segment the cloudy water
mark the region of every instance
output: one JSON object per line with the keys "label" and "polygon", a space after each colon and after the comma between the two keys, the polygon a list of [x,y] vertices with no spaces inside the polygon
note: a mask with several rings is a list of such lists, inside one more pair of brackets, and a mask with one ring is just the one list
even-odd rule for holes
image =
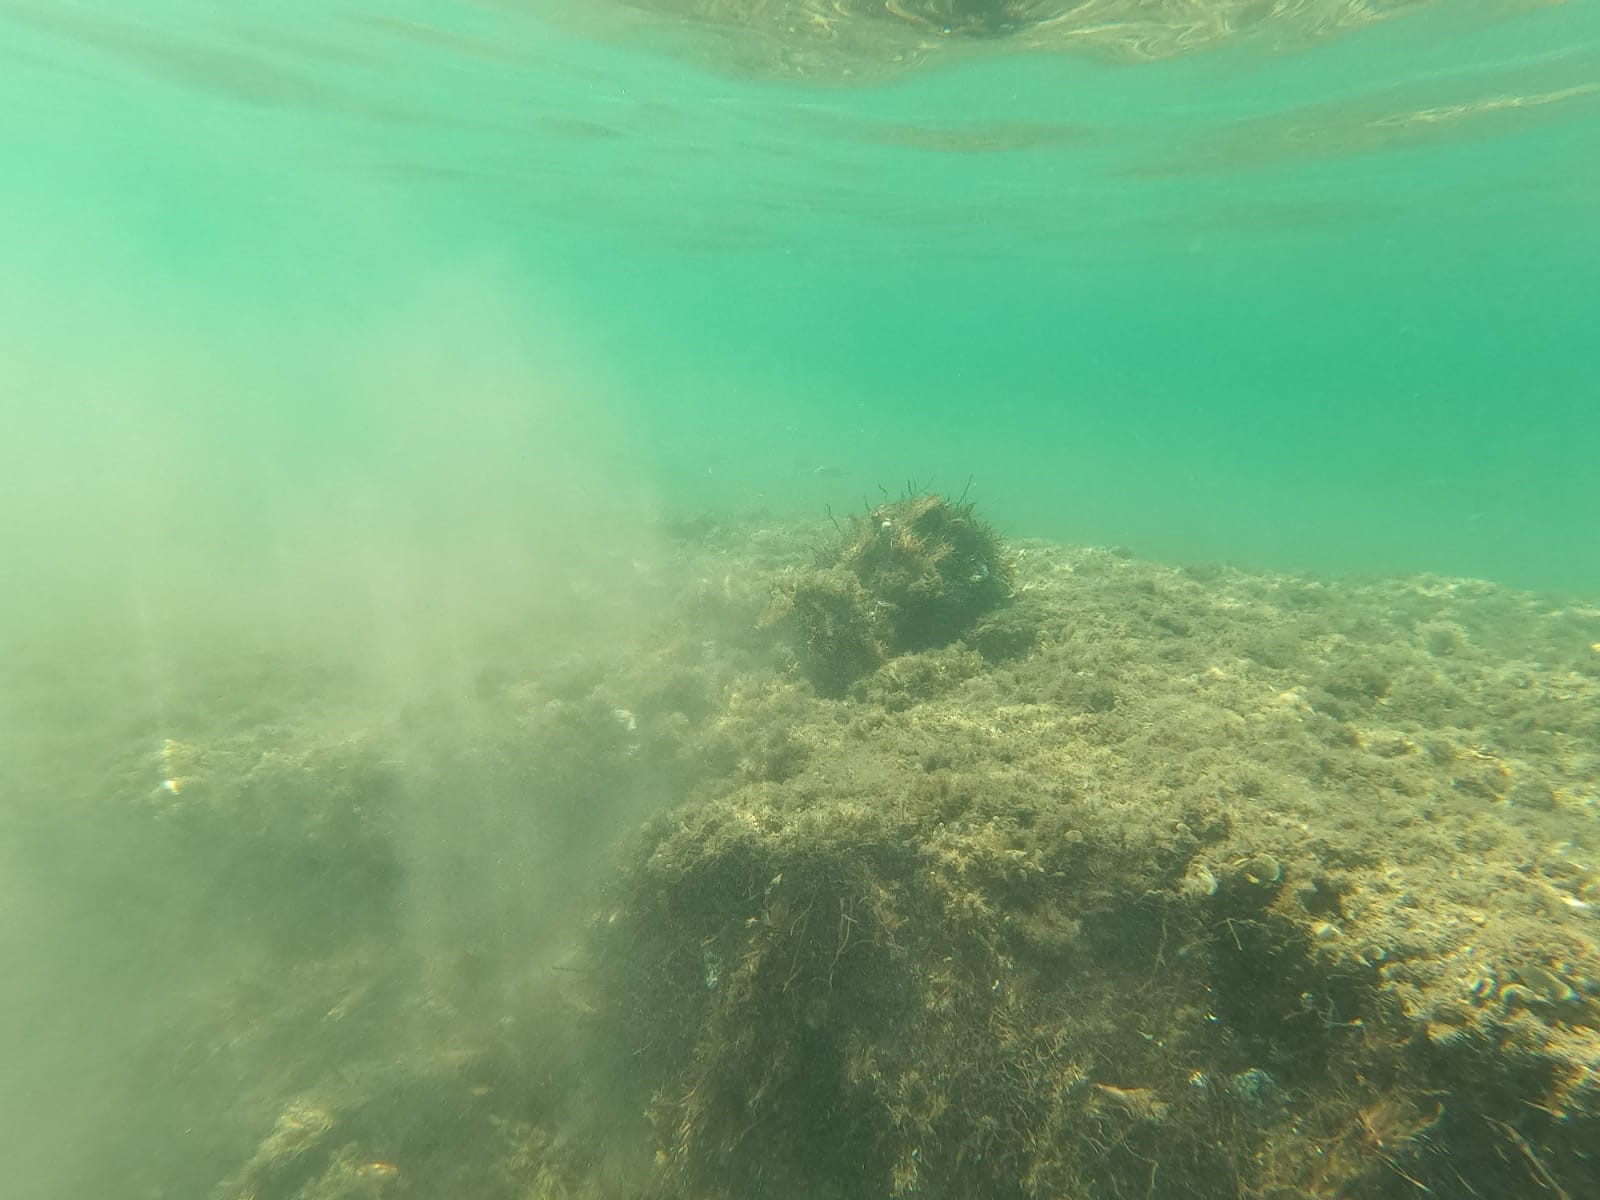
{"label": "cloudy water", "polygon": [[[512,1095],[482,1056],[536,1060],[544,1012],[592,1009],[562,989],[615,835],[724,770],[745,778],[781,746],[667,753],[771,673],[804,676],[804,659],[761,660],[750,631],[793,618],[794,590],[769,609],[772,575],[805,559],[795,520],[850,534],[847,514],[931,490],[966,499],[1001,532],[1216,572],[1224,564],[1353,580],[1432,573],[1564,596],[1560,634],[1532,633],[1505,654],[1539,664],[1582,650],[1600,581],[1600,397],[1593,353],[1600,284],[1600,10],[1591,2],[1060,4],[1047,0],[289,0],[248,9],[193,0],[0,0],[0,952],[0,1157],[29,1196],[246,1196],[400,1195],[377,1130],[420,1120],[352,1100],[462,1067],[462,1096]],[[711,620],[706,678],[650,638],[663,613]],[[1537,776],[1559,798],[1594,795],[1593,762]],[[605,1194],[615,1176],[599,1155],[580,1184],[515,1195]],[[323,1175],[281,1165],[339,1134]],[[538,1122],[519,1091],[492,1120]],[[354,1061],[331,1092],[314,1064]],[[828,933],[857,918],[842,898]]]}

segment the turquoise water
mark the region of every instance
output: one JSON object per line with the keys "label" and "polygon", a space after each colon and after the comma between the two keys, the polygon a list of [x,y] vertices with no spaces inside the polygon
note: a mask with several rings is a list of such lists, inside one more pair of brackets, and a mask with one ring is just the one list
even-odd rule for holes
{"label": "turquoise water", "polygon": [[[309,493],[321,519],[353,475],[455,525],[504,508],[479,466],[519,504],[520,468],[671,509],[848,507],[910,479],[972,491],[1008,532],[1130,547],[1151,556],[1326,569],[1440,571],[1563,590],[1600,586],[1600,494],[1591,477],[1600,441],[1592,340],[1600,266],[1600,20],[1593,5],[1432,7],[1318,41],[1275,46],[1270,38],[1134,65],[1088,56],[986,53],[856,86],[716,70],[695,27],[610,37],[489,4],[276,5],[271,16],[232,17],[208,4],[140,2],[0,7],[7,402],[6,474],[60,558],[65,527],[128,519],[129,495],[184,546],[252,544],[251,522],[292,523]],[[420,482],[406,464],[444,421],[457,441]]]}
{"label": "turquoise water", "polygon": [[[0,1158],[29,1195],[102,1196],[146,1156],[141,1195],[195,1195],[234,1173],[340,1035],[333,1008],[261,1015],[227,983],[320,961],[322,941],[367,936],[348,906],[396,909],[373,971],[414,949],[432,970],[465,930],[501,935],[520,966],[529,930],[565,947],[608,840],[633,818],[578,806],[589,844],[548,849],[541,791],[494,777],[484,739],[559,685],[526,666],[636,627],[649,598],[707,583],[676,578],[660,516],[824,517],[913,484],[969,494],[1005,535],[1124,547],[1152,559],[1336,572],[1439,572],[1590,595],[1600,589],[1600,403],[1593,334],[1600,293],[1600,10],[1592,3],[1444,3],[1313,38],[1269,27],[1159,60],[1023,50],[1018,38],[961,43],[902,68],[805,41],[801,74],[786,45],[611,5],[280,0],[255,12],[195,0],[0,0],[0,910]],[[339,832],[322,875],[308,879],[327,820],[359,828],[371,803],[405,880],[374,897]],[[767,580],[702,586],[705,645],[743,646],[746,602]],[[1577,604],[1536,658],[1567,663],[1594,608]],[[669,694],[676,646],[632,667]],[[1562,779],[1591,779],[1579,719],[1562,717],[1576,763]],[[628,675],[599,710],[633,729]],[[379,1058],[405,1022],[365,1017]],[[758,535],[733,561],[758,570],[774,544]],[[173,1030],[192,1012],[211,1015],[190,1041]],[[283,975],[316,1002],[333,984]]]}

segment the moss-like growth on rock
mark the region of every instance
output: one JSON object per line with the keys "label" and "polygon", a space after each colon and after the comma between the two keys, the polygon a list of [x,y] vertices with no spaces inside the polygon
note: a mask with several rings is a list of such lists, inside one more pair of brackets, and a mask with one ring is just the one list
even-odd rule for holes
{"label": "moss-like growth on rock", "polygon": [[839,563],[851,572],[880,606],[888,650],[895,654],[942,646],[961,636],[982,616],[1005,601],[1011,593],[1011,572],[999,534],[975,515],[971,502],[953,503],[936,494],[912,495],[897,502],[876,507],[858,522],[839,554]]}
{"label": "moss-like growth on rock", "polygon": [[[1164,967],[1166,944],[1207,946],[1206,919],[1176,888],[1192,843],[1083,803],[1053,803],[1042,783],[912,767],[897,802],[884,805],[874,783],[825,798],[800,785],[755,785],[717,803],[661,819],[618,884],[615,907],[595,932],[595,1010],[633,1075],[650,1085],[657,1154],[656,1195],[709,1199],[753,1195],[827,1198],[1124,1195],[1158,1157],[1177,1176],[1221,1188],[1235,1181],[1251,1144],[1213,1139],[1218,1098],[1186,1082],[1213,1034],[1177,997],[1203,995],[1211,958],[1203,950]],[[874,739],[844,773],[863,781],[884,742]],[[1181,814],[1195,827],[1222,829],[1218,813],[1201,806]],[[1017,821],[1012,805],[1037,813],[1030,827]]]}
{"label": "moss-like growth on rock", "polygon": [[801,667],[821,695],[838,696],[890,657],[944,646],[971,632],[980,620],[1010,598],[1012,573],[1003,542],[994,529],[975,515],[973,504],[927,493],[876,506],[857,518],[836,543],[821,551],[815,568],[789,573],[780,580],[769,623],[785,622],[795,633]]}
{"label": "moss-like growth on rock", "polygon": [[[130,738],[114,802],[12,856],[13,888],[42,912],[57,904],[63,862],[122,904],[74,907],[36,963],[94,933],[116,956],[131,929],[163,934],[205,897],[209,929],[134,978],[139,1011],[153,1014],[124,1071],[93,1082],[116,1126],[51,1194],[326,1200],[451,1196],[488,1200],[1196,1200],[1417,1200],[1418,1196],[1600,1197],[1600,757],[1600,609],[1430,577],[1357,584],[1142,563],[1122,553],[1030,543],[1014,556],[1020,600],[975,619],[945,645],[903,651],[895,623],[920,577],[860,524],[805,567],[812,531],[761,527],[748,537],[678,543],[656,624],[484,687],[467,708],[451,698],[381,719],[205,723],[216,693],[207,686],[159,750]],[[790,619],[829,653],[810,662],[826,684],[809,686],[756,620],[781,569]],[[897,524],[938,510],[922,496],[864,516]]]}
{"label": "moss-like growth on rock", "polygon": [[769,623],[785,622],[795,637],[801,668],[821,696],[841,697],[854,682],[877,668],[887,656],[876,606],[861,582],[848,572],[835,569],[788,573],[778,584],[775,606],[768,616]]}

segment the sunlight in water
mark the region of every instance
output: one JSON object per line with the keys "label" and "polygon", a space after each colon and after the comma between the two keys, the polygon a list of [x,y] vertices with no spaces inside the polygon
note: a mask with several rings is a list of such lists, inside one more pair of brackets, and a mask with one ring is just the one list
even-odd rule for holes
{"label": "sunlight in water", "polygon": [[1186,54],[1249,38],[1264,39],[1277,53],[1422,7],[1426,0],[1299,0],[1267,5],[1251,0],[908,0],[610,0],[671,20],[698,23],[723,34],[704,57],[751,71],[825,79],[872,79],[909,68],[973,54],[1030,51],[1087,53],[1119,62],[1153,61]]}

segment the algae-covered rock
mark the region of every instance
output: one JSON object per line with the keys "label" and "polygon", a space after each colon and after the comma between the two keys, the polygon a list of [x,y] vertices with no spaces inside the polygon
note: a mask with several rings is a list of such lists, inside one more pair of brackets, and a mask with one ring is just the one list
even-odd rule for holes
{"label": "algae-covered rock", "polygon": [[[719,726],[732,745],[758,745],[768,724],[806,751],[801,769],[739,773],[651,823],[613,881],[608,909],[591,931],[590,1010],[651,1117],[656,1154],[651,1197],[809,1196],[830,1200],[1242,1196],[1263,1200],[1586,1193],[1600,1184],[1588,1147],[1600,1133],[1593,866],[1600,838],[1576,796],[1592,794],[1597,776],[1575,743],[1519,724],[1520,697],[1495,716],[1471,692],[1511,694],[1513,671],[1410,645],[1414,616],[1441,606],[1400,586],[1317,590],[1295,581],[1154,569],[1117,555],[1028,547],[1030,614],[1045,630],[999,669],[961,632],[955,645],[912,651],[893,625],[924,578],[895,544],[900,503],[857,523],[815,568],[788,576],[790,608],[861,616],[875,650],[811,692],[782,677],[746,686]],[[1548,745],[1570,773],[1550,809],[1506,803],[1507,788],[1467,786],[1474,778],[1552,779]],[[1469,603],[1450,616],[1507,657],[1523,652]],[[1551,706],[1549,730],[1588,729],[1589,705]],[[1561,695],[1592,700],[1590,686],[1564,674]],[[1289,633],[1269,656],[1253,652],[1274,629]],[[1384,662],[1383,678],[1345,669],[1359,661]]]}
{"label": "algae-covered rock", "polygon": [[887,657],[879,608],[857,578],[848,571],[833,569],[791,573],[780,582],[774,614],[785,620],[794,633],[802,670],[820,695],[841,697],[856,680],[877,668]]}
{"label": "algae-covered rock", "polygon": [[[1225,1100],[1193,1086],[1187,1078],[1213,1036],[1185,998],[1202,997],[1210,961],[1204,916],[1175,889],[1190,835],[1130,827],[1123,816],[1050,797],[1045,780],[987,778],[984,768],[927,772],[914,763],[872,770],[907,733],[897,722],[863,745],[834,747],[839,783],[826,793],[802,780],[745,787],[725,800],[658,821],[614,892],[617,905],[594,930],[595,1014],[629,1068],[649,1089],[658,1163],[653,1194],[683,1196],[945,1197],[1119,1194],[1109,1188],[1136,1176],[1157,1153],[1176,1176],[1223,1185],[1249,1146],[1220,1144],[1208,1135]],[[1202,950],[1162,964],[1164,939]],[[1211,816],[1193,810],[1190,823],[1206,827]]]}
{"label": "algae-covered rock", "polygon": [[[922,495],[871,510],[804,566],[809,528],[679,543],[682,597],[636,634],[536,671],[499,673],[466,713],[444,702],[397,719],[214,731],[174,725],[158,753],[142,742],[117,793],[117,857],[228,884],[207,912],[215,960],[161,1010],[117,1123],[193,1162],[96,1155],[96,1183],[60,1192],[285,1200],[459,1195],[481,1200],[1195,1200],[1340,1200],[1600,1196],[1600,684],[1590,671],[1600,610],[1426,579],[1338,585],[1217,568],[1178,570],[1103,551],[1029,543],[1012,556],[958,504]],[[154,893],[99,888],[127,910],[178,927]],[[773,575],[785,642],[756,626]]]}
{"label": "algae-covered rock", "polygon": [[878,506],[861,518],[838,552],[840,565],[852,572],[878,607],[888,652],[896,654],[942,646],[965,634],[981,617],[1004,602],[1011,592],[1011,569],[998,534],[975,515],[972,504],[931,494],[910,496],[897,502]]}
{"label": "algae-covered rock", "polygon": [[[790,572],[780,579],[768,624],[783,622],[793,631],[802,668],[821,694],[836,697],[892,656],[944,646],[973,631],[980,621],[1010,598],[1012,569],[999,534],[975,515],[972,504],[931,494],[916,494],[874,507],[856,519],[837,542],[820,553],[815,568]],[[991,645],[1027,644],[1013,633],[987,639]]]}

